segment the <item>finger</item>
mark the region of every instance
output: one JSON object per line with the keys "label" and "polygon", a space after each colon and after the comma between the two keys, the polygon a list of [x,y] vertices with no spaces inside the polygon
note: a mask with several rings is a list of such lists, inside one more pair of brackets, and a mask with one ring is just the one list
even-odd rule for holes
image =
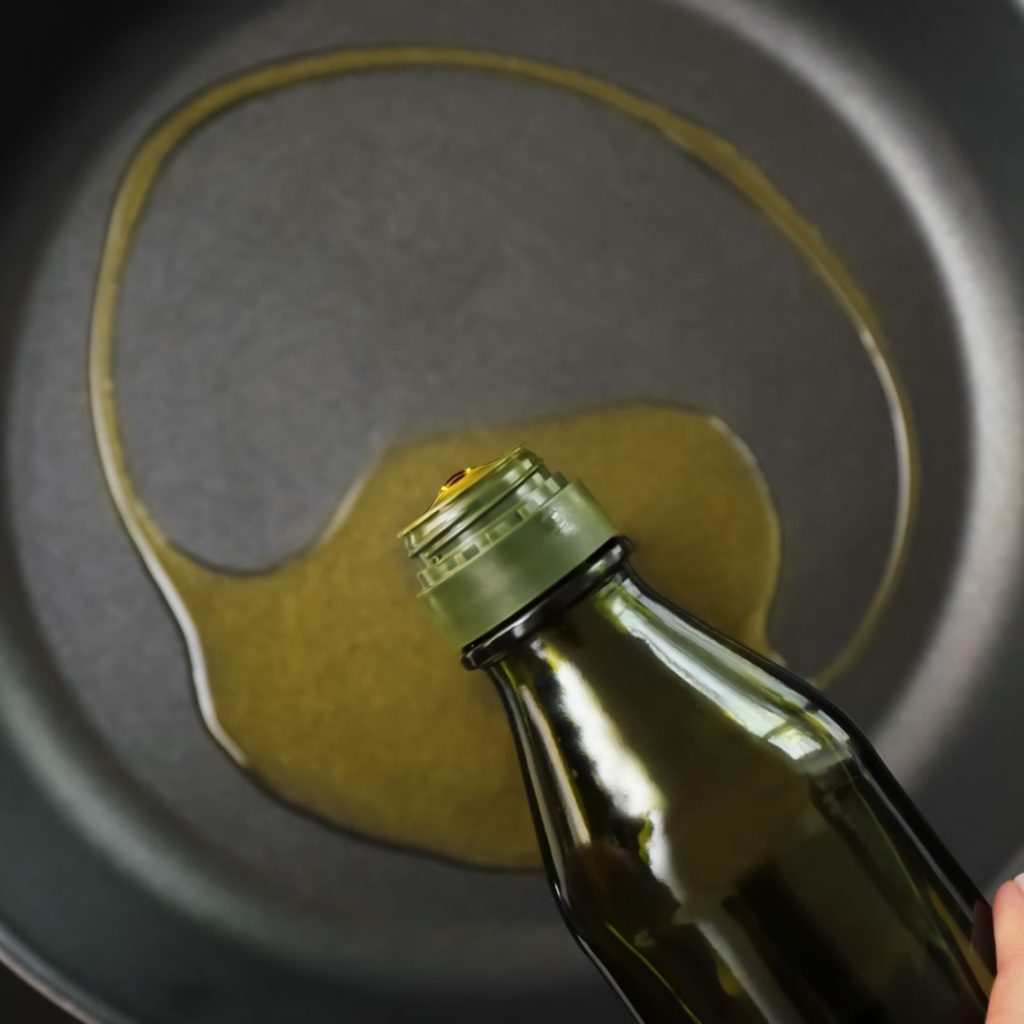
{"label": "finger", "polygon": [[1005,883],[998,891],[993,905],[997,961],[997,973],[991,996],[986,1024],[1024,1024],[1024,874],[1014,881]]}

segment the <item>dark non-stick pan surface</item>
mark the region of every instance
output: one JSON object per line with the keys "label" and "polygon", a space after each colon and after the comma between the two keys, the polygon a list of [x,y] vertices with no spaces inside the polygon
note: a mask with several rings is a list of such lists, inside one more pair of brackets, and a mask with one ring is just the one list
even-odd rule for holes
{"label": "dark non-stick pan surface", "polygon": [[[540,876],[469,869],[345,835],[270,799],[235,769],[201,727],[180,634],[113,514],[93,441],[85,384],[87,324],[106,217],[126,161],[148,129],[187,97],[224,76],[303,52],[376,44],[445,44],[532,57],[599,76],[715,129],[751,156],[836,249],[880,313],[914,413],[921,463],[919,510],[904,577],[864,657],[831,691],[866,727],[952,847],[984,887],[1022,861],[1024,785],[1018,739],[1024,708],[1024,339],[1020,289],[1024,215],[1024,15],[1011,3],[584,0],[214,3],[160,7],[98,32],[55,16],[15,97],[4,153],[0,277],[4,428],[0,651],[0,948],[4,957],[94,1020],[139,1022],[624,1021],[624,1012],[565,934]],[[426,433],[638,398],[697,406],[723,417],[756,451],[780,510],[786,560],[771,631],[793,667],[809,674],[830,658],[857,622],[883,567],[898,503],[898,457],[878,378],[832,302],[762,218],[664,142],[595,106],[512,79],[434,69],[320,82],[262,97],[222,115],[176,152],[142,225],[121,308],[118,385],[141,490],[163,525],[192,550],[226,565],[254,568],[301,544],[383,446]],[[62,53],[58,85],[43,89],[40,69]],[[643,339],[636,359],[623,339]]]}

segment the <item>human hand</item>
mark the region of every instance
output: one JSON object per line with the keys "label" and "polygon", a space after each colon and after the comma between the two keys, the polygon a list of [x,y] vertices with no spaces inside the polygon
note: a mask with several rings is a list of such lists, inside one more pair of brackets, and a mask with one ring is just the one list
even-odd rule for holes
{"label": "human hand", "polygon": [[985,1024],[1024,1024],[1024,873],[1013,881],[1004,883],[998,891],[993,905],[997,956],[997,972]]}

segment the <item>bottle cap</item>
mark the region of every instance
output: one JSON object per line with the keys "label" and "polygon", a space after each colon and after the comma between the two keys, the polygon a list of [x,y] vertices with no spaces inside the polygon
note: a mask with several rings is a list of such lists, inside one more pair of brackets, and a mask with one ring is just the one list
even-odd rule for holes
{"label": "bottle cap", "polygon": [[458,471],[442,487],[431,507],[400,534],[409,557],[417,560],[420,595],[443,633],[461,649],[520,611],[618,534],[596,501],[580,482],[569,483],[563,475],[549,471],[537,454],[519,446],[495,462]]}

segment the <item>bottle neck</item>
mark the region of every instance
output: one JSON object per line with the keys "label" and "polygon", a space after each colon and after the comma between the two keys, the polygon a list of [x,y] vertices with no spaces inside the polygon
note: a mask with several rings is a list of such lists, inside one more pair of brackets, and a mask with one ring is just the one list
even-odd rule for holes
{"label": "bottle neck", "polygon": [[465,648],[462,653],[461,663],[468,669],[484,668],[501,659],[510,649],[582,599],[610,577],[625,570],[633,545],[628,538],[620,536],[604,545],[583,563],[511,618]]}

